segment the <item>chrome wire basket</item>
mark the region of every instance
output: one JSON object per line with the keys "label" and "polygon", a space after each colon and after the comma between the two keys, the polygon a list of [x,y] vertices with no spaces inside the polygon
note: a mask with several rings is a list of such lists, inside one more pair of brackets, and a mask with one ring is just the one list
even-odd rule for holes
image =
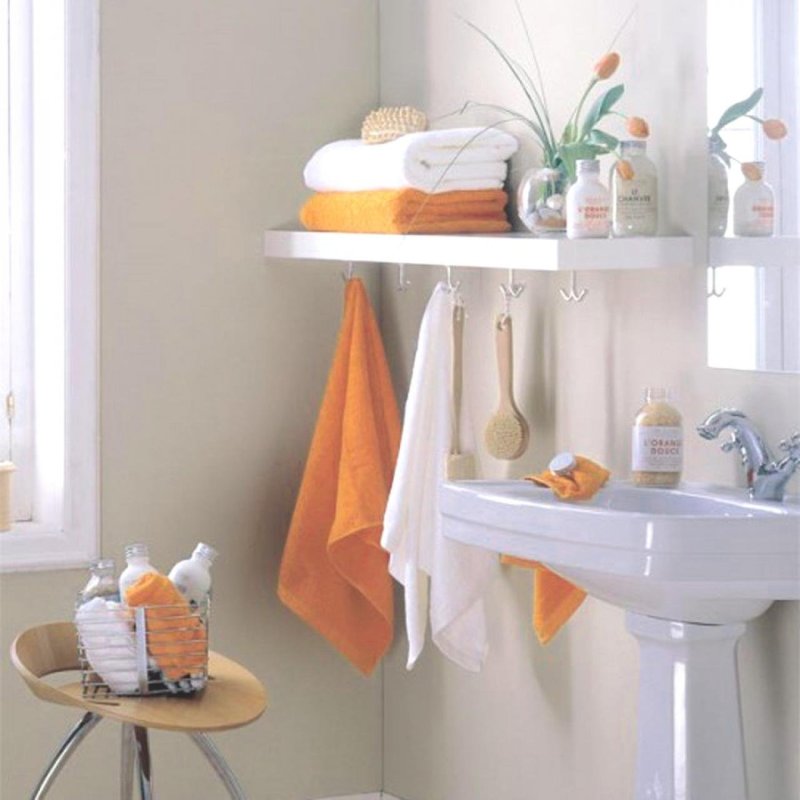
{"label": "chrome wire basket", "polygon": [[208,601],[194,608],[184,605],[165,605],[130,608],[122,604],[99,598],[77,607],[75,618],[83,696],[95,698],[108,696],[191,695],[203,689],[208,679],[208,637],[210,606]]}

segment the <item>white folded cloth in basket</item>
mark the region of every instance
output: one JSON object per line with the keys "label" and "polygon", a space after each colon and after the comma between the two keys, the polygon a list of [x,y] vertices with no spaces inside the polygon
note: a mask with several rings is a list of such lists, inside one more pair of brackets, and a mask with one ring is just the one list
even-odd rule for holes
{"label": "white folded cloth in basket", "polygon": [[137,669],[135,638],[130,616],[130,611],[120,603],[97,597],[80,606],[77,610],[75,619],[79,637],[87,660],[94,671],[113,692],[119,694],[137,693],[139,688]]}
{"label": "white folded cloth in basket", "polygon": [[318,192],[345,192],[411,188],[430,193],[460,190],[501,189],[507,174],[507,160],[519,149],[515,136],[498,130],[473,127],[411,133],[389,142],[378,144],[366,144],[359,140],[342,140],[325,145],[312,156],[304,170],[304,179],[308,188]]}

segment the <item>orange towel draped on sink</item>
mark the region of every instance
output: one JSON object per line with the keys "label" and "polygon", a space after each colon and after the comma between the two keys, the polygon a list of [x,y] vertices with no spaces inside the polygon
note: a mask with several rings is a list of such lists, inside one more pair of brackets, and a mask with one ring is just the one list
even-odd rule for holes
{"label": "orange towel draped on sink", "polygon": [[353,278],[346,285],[344,318],[285,547],[279,577],[278,591],[281,601],[325,637],[364,674],[370,674],[387,649],[393,637],[393,590],[388,568],[388,555],[380,546],[382,523],[399,445],[400,419],[380,334],[362,282]]}
{"label": "orange towel draped on sink", "polygon": [[315,194],[305,203],[300,213],[301,222],[308,230],[375,233],[413,233],[502,232],[511,229],[504,211],[508,198],[503,190],[479,190],[444,192],[439,194],[430,194],[412,189],[354,192],[327,192]]}
{"label": "orange towel draped on sink", "polygon": [[[534,574],[533,626],[540,643],[547,644],[584,601],[587,593],[537,562],[510,556],[502,556],[502,563],[533,569]],[[589,500],[607,482],[611,472],[584,456],[575,456],[576,467],[570,475],[556,475],[548,470],[525,478],[539,485],[551,488],[558,497],[565,500]]]}

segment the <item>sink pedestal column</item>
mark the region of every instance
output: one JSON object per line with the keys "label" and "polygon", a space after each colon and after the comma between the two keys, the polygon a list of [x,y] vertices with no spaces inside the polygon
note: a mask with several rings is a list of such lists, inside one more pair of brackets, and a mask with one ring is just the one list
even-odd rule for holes
{"label": "sink pedestal column", "polygon": [[736,656],[737,641],[745,630],[745,624],[707,625],[664,620],[629,612],[626,616],[628,630],[638,639],[640,650],[640,680],[638,722],[638,746],[635,800],[747,800]]}

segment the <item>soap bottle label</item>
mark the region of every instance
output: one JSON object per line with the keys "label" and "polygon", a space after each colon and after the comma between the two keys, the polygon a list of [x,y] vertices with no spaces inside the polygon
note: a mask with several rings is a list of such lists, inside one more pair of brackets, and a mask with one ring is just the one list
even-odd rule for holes
{"label": "soap bottle label", "polygon": [[614,221],[615,235],[626,231],[648,233],[653,232],[657,226],[657,193],[656,180],[652,177],[642,177],[624,181],[620,180],[615,181],[614,204],[615,217]]}
{"label": "soap bottle label", "polygon": [[636,472],[658,472],[677,473],[682,470],[683,450],[683,436],[681,427],[664,426],[635,426],[633,430],[632,445],[632,469]]}

